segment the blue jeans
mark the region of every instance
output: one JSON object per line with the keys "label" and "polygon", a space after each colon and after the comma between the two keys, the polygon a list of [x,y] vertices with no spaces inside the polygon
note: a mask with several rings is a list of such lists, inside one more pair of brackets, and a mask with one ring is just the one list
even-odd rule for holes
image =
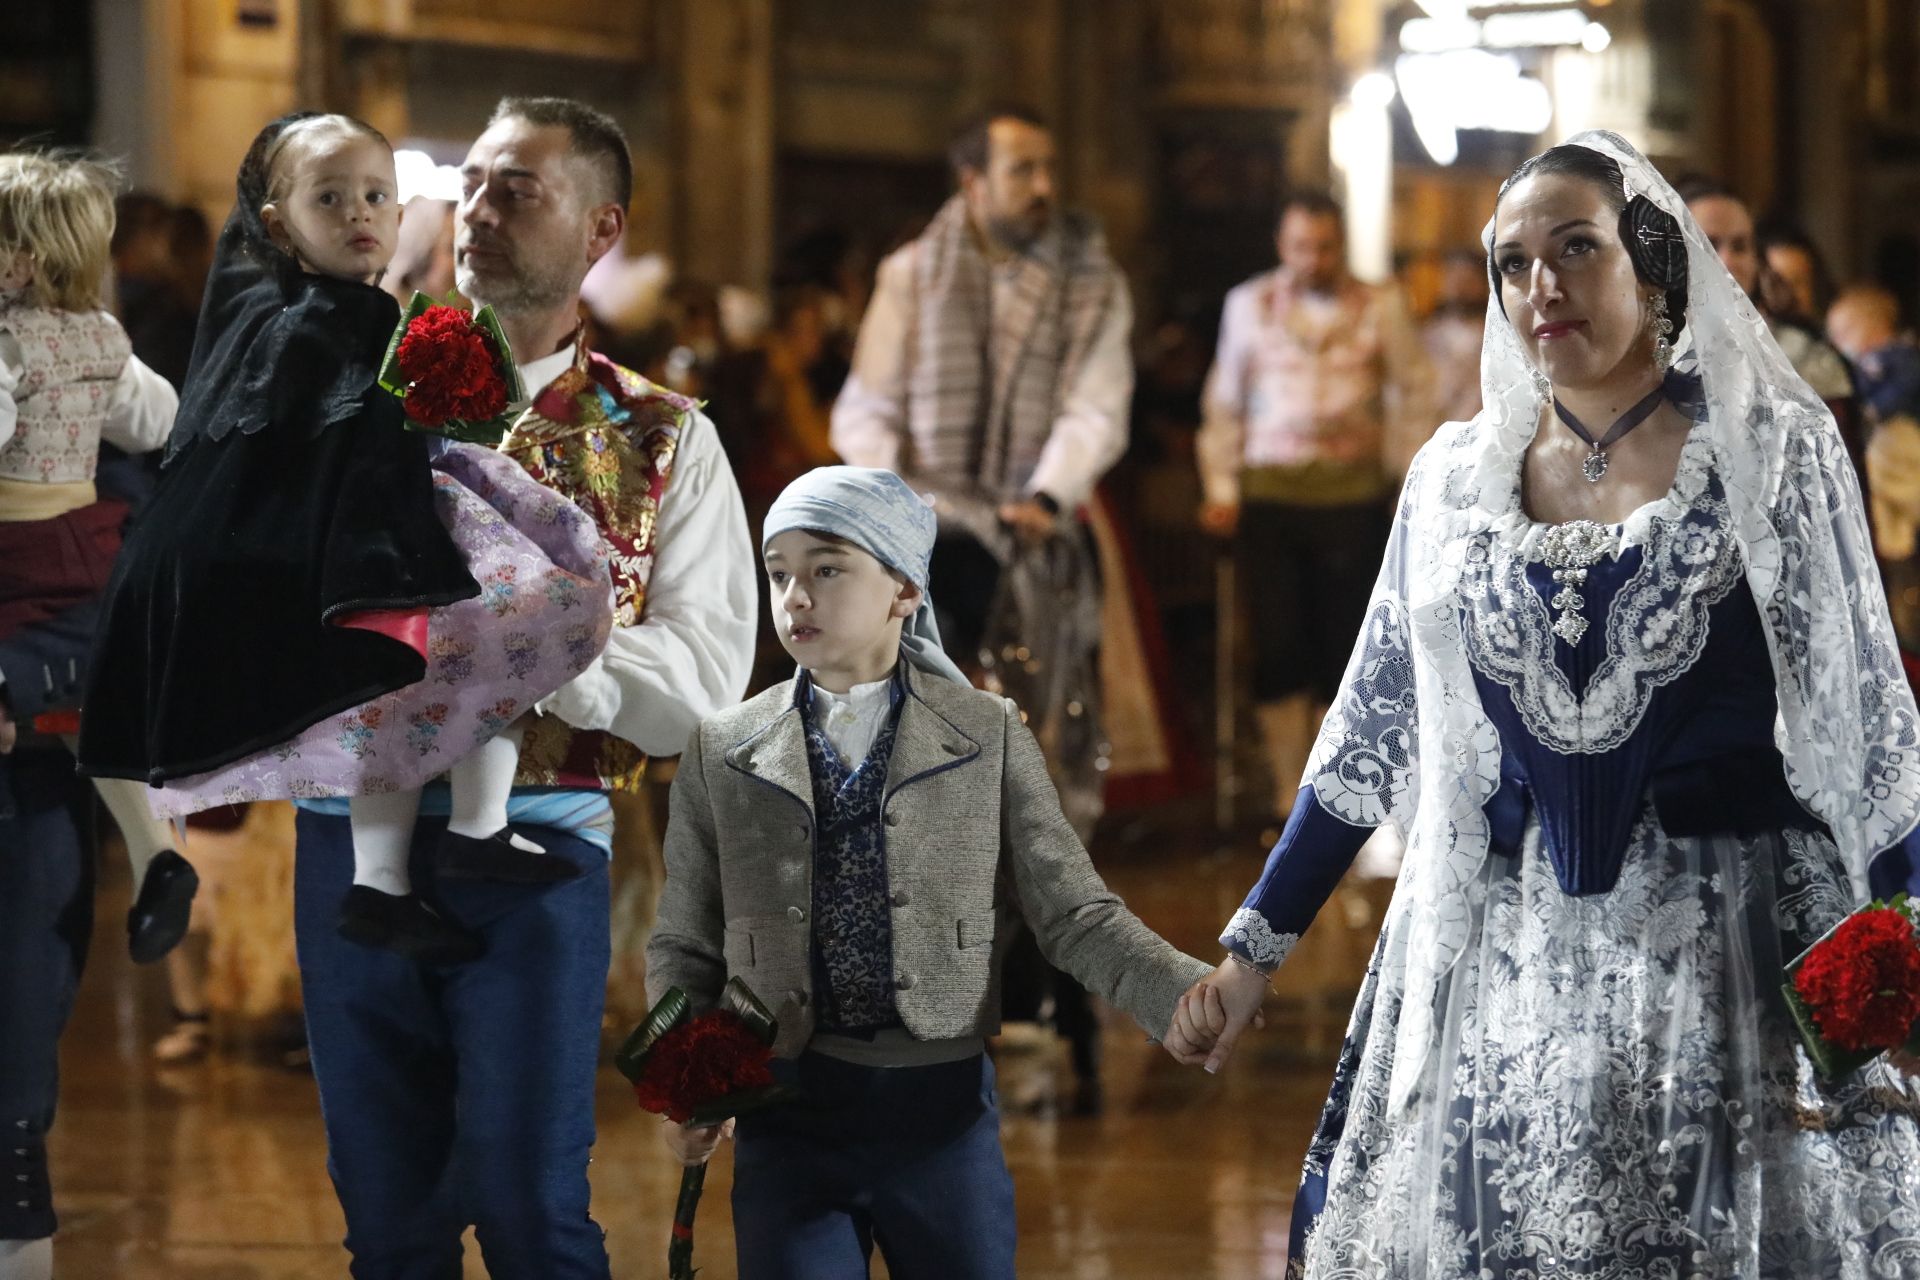
{"label": "blue jeans", "polygon": [[53,1235],[56,1224],[47,1172],[45,1139],[54,1117],[58,1074],[58,1039],[71,1012],[90,938],[93,916],[93,857],[82,849],[72,805],[91,800],[91,790],[75,775],[72,758],[63,751],[24,750],[0,760],[0,928],[0,1240],[32,1240]]}
{"label": "blue jeans", "polygon": [[416,891],[484,937],[487,954],[470,964],[434,968],[343,939],[335,930],[339,905],[352,879],[349,820],[302,811],[297,826],[296,933],[311,1051],[329,1145],[329,1169],[346,1218],[352,1276],[359,1280],[460,1280],[462,1229],[472,1223],[493,1280],[609,1280],[604,1233],[590,1218],[587,1170],[594,1136],[594,1087],[609,954],[609,868],[605,854],[575,837],[548,828],[530,832],[549,852],[582,865],[585,875],[542,889],[474,881],[436,883],[430,856],[447,820],[423,818],[416,830],[411,869]]}
{"label": "blue jeans", "polygon": [[778,1078],[803,1090],[803,1101],[744,1118],[738,1126],[733,1197],[739,1280],[864,1280],[876,1242],[895,1280],[1010,1280],[1014,1276],[1015,1224],[1013,1184],[1001,1149],[993,1066],[984,1055],[933,1067],[866,1068],[809,1052],[793,1063],[775,1063]]}

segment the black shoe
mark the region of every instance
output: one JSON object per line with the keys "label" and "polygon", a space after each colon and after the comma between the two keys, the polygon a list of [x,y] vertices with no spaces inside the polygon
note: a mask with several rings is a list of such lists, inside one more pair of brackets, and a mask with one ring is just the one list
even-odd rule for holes
{"label": "black shoe", "polygon": [[508,829],[503,829],[486,838],[473,838],[448,831],[444,833],[436,866],[440,876],[455,879],[482,879],[529,885],[548,885],[572,880],[582,874],[582,870],[567,858],[549,853],[532,853],[516,847],[510,842]]}
{"label": "black shoe", "polygon": [[482,938],[436,911],[415,894],[391,895],[364,885],[352,885],[342,902],[337,928],[341,936],[359,944],[391,950],[428,964],[458,964],[479,958],[485,952]]}
{"label": "black shoe", "polygon": [[129,954],[135,963],[151,964],[167,954],[184,938],[189,926],[191,905],[199,884],[199,877],[193,867],[174,850],[160,851],[149,863],[127,918]]}

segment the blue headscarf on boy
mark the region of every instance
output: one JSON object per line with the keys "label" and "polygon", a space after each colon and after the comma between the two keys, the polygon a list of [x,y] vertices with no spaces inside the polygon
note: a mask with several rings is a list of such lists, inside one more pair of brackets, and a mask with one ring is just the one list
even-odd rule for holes
{"label": "blue headscarf on boy", "polygon": [[774,502],[764,522],[763,551],[775,536],[793,529],[825,533],[850,541],[911,581],[922,592],[920,608],[902,624],[901,656],[920,670],[965,684],[971,683],[943,651],[928,589],[930,561],[937,525],[935,513],[897,474],[881,469],[837,465],[815,468],[788,486]]}

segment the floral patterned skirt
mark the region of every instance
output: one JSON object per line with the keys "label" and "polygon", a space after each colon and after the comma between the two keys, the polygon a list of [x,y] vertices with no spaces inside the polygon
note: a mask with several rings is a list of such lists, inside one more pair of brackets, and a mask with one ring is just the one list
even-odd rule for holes
{"label": "floral patterned skirt", "polygon": [[1561,891],[1532,823],[1519,855],[1492,854],[1472,891],[1470,944],[1435,996],[1439,1041],[1416,1096],[1397,1111],[1388,1106],[1396,1027],[1404,996],[1406,918],[1398,900],[1375,951],[1296,1200],[1289,1276],[1326,1280],[1920,1280],[1920,1085],[1879,1061],[1832,1085],[1814,1078],[1780,998],[1783,964],[1855,906],[1835,847],[1825,836],[1792,831],[1749,837],[1676,838],[1663,833],[1649,809],[1636,827],[1619,882],[1609,893],[1574,898]]}
{"label": "floral patterned skirt", "polygon": [[429,612],[425,679],[315,723],[293,739],[208,773],[178,779],[148,793],[154,813],[167,818],[220,805],[267,799],[337,797],[412,789],[424,785],[583,670],[603,648],[613,622],[607,546],[592,522],[577,506],[535,481],[510,459],[477,445],[443,444],[435,448],[433,483],[436,508],[481,588],[480,596]]}

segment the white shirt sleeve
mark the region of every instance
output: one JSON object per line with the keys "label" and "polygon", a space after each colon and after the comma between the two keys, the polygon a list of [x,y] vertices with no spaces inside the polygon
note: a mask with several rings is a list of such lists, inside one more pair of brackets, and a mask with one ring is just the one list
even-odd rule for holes
{"label": "white shirt sleeve", "polygon": [[22,374],[23,362],[17,341],[10,333],[0,329],[0,447],[4,447],[17,431],[18,407],[13,395]]}
{"label": "white shirt sleeve", "polygon": [[908,350],[912,332],[915,246],[911,244],[882,260],[859,332],[850,373],[832,409],[829,442],[847,464],[898,471],[907,429],[907,396]]}
{"label": "white shirt sleeve", "polygon": [[1244,460],[1248,349],[1254,325],[1258,286],[1250,282],[1230,291],[1224,303],[1215,359],[1206,379],[1202,398],[1203,422],[1195,440],[1196,458],[1206,501],[1223,504],[1238,503],[1240,495],[1240,472]]}
{"label": "white shirt sleeve", "polygon": [[149,452],[163,444],[171,430],[178,404],[178,395],[170,383],[135,356],[130,356],[115,385],[101,433],[102,440],[129,453]]}
{"label": "white shirt sleeve", "polygon": [[694,411],[681,431],[676,461],[660,506],[655,529],[655,556],[641,622],[613,631],[603,652],[581,675],[535,706],[579,729],[608,731],[653,755],[678,755],[701,719],[740,700],[750,677],[758,618],[756,564],[739,490],[711,421]]}
{"label": "white shirt sleeve", "polygon": [[1086,500],[1101,478],[1124,454],[1128,441],[1134,373],[1131,351],[1132,309],[1126,281],[1119,277],[1114,298],[1071,386],[1067,387],[1061,409],[1026,488],[1029,494],[1044,492],[1055,498],[1063,510],[1071,511]]}

